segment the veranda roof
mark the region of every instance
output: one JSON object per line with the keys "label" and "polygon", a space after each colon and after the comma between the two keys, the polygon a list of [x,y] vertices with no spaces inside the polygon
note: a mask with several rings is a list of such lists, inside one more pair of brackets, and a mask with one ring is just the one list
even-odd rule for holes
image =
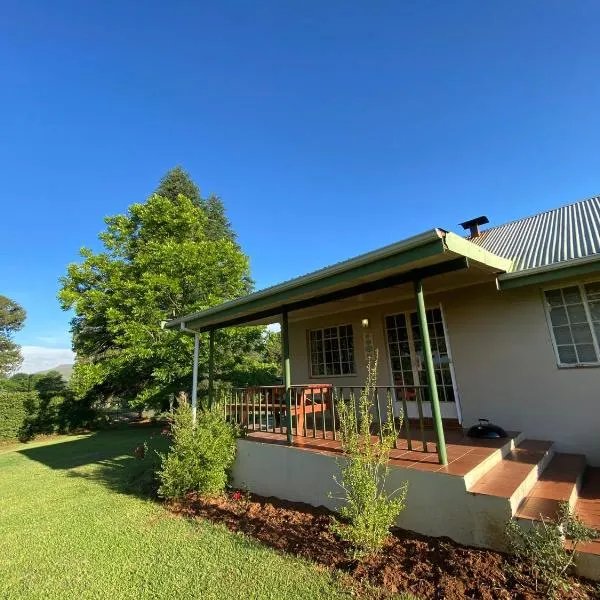
{"label": "veranda roof", "polygon": [[387,246],[293,279],[217,306],[168,321],[164,327],[186,330],[203,331],[229,326],[255,322],[280,314],[283,309],[294,310],[414,280],[472,266],[476,266],[492,273],[503,273],[511,270],[513,261],[501,257],[451,232],[436,228]]}

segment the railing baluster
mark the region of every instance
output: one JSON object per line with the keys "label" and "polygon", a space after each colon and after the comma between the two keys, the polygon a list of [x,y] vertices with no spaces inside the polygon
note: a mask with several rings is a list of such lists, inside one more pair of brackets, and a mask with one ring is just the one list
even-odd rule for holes
{"label": "railing baluster", "polygon": [[[386,414],[391,420],[391,424],[392,432],[394,440],[394,449],[397,449],[397,441],[398,437],[396,432],[396,428],[394,406],[394,394],[390,387],[386,387]],[[391,415],[388,415],[388,410],[391,409]]]}
{"label": "railing baluster", "polygon": [[317,438],[317,421],[315,418],[315,398],[314,389],[310,390],[311,397],[310,395],[311,400],[310,404],[311,408],[311,415],[313,423],[313,438]]}
{"label": "railing baluster", "polygon": [[279,406],[279,431],[282,436],[283,433],[283,400],[283,392],[282,388],[278,388]]}
{"label": "railing baluster", "polygon": [[320,396],[322,420],[322,425],[323,439],[326,439],[326,425],[325,420],[326,406],[325,401],[324,388],[320,388]]}
{"label": "railing baluster", "polygon": [[410,424],[410,420],[408,414],[408,409],[406,399],[406,395],[407,391],[405,386],[403,386],[402,391],[402,401],[403,419],[405,427],[407,439],[407,447],[409,451],[413,450]]}
{"label": "railing baluster", "polygon": [[[297,428],[299,432],[298,435],[303,437],[307,437],[306,410],[306,389],[300,386],[297,390],[298,407],[297,410]],[[300,429],[299,424],[302,423],[302,427]]]}
{"label": "railing baluster", "polygon": [[422,404],[422,389],[420,385],[419,387],[415,388],[416,392],[417,405],[420,425],[421,434],[423,445],[423,451],[428,453],[428,448],[427,443],[424,422]]}
{"label": "railing baluster", "polygon": [[334,441],[338,440],[337,439],[336,427],[335,410],[335,406],[337,398],[342,398],[343,402],[343,387],[339,389],[339,393],[335,388],[331,387],[329,390],[330,397],[329,398],[331,408],[332,430],[332,436]]}
{"label": "railing baluster", "polygon": [[250,391],[246,390],[244,396],[245,394],[246,408],[246,415],[247,429],[250,430]]}

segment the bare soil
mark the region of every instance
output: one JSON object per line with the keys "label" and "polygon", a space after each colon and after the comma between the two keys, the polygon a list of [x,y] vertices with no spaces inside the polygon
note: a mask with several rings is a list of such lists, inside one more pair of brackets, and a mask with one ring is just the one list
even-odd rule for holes
{"label": "bare soil", "polygon": [[[510,557],[497,552],[461,546],[447,538],[432,538],[403,530],[395,529],[380,554],[359,561],[351,558],[349,546],[330,531],[330,526],[335,516],[329,509],[236,492],[210,500],[191,493],[182,501],[169,503],[174,512],[187,517],[200,517],[226,526],[232,531],[241,532],[275,549],[306,558],[327,568],[341,571],[359,596],[374,598],[386,598],[401,592],[409,592],[422,599],[436,599],[529,600],[548,597],[545,593],[535,593],[532,582],[523,575],[516,579],[506,568]],[[573,578],[568,591],[561,592],[555,597],[563,599],[596,598],[596,584]]]}

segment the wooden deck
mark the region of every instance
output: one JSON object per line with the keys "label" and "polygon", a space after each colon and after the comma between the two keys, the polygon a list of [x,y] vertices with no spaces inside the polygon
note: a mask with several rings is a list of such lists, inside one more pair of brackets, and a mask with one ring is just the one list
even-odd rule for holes
{"label": "wooden deck", "polygon": [[[439,465],[434,431],[426,430],[427,451],[423,448],[423,444],[420,440],[421,432],[415,429],[412,437],[412,451],[408,447],[408,442],[405,435],[398,438],[397,447],[390,452],[390,462],[393,466],[410,469],[437,472],[463,477],[489,458],[500,449],[505,447],[518,437],[519,433],[510,433],[508,438],[492,440],[487,440],[470,438],[461,430],[446,432],[446,441],[448,460],[448,466]],[[306,437],[294,436],[292,446],[310,451],[338,454],[342,452],[340,440],[334,440],[332,432],[316,430]],[[287,445],[285,427],[281,432],[249,431],[245,439],[258,442]]]}

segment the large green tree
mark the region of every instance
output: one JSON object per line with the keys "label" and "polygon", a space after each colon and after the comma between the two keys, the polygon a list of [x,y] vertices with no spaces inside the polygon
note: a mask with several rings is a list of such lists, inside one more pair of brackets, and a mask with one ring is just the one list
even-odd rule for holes
{"label": "large green tree", "polygon": [[19,346],[13,340],[13,333],[23,328],[26,315],[25,310],[13,300],[4,296],[0,295],[0,378],[5,378],[22,363],[22,358]]}
{"label": "large green tree", "polygon": [[200,190],[191,179],[188,173],[178,166],[166,173],[155,192],[155,194],[174,200],[181,194],[203,209],[208,219],[205,226],[205,232],[207,237],[212,240],[225,238],[235,242],[236,236],[226,215],[224,204],[218,196],[211,194],[206,199],[201,197]]}
{"label": "large green tree", "polygon": [[[68,266],[67,275],[61,279],[60,301],[64,309],[73,309],[76,314],[72,322],[73,344],[77,357],[71,384],[79,394],[104,399],[112,397],[127,399],[137,404],[163,404],[170,394],[188,388],[191,377],[193,339],[176,331],[161,329],[161,321],[190,312],[201,310],[247,293],[251,286],[248,260],[237,244],[228,222],[221,219],[224,211],[211,212],[212,203],[202,199],[197,188],[182,169],[176,168],[163,178],[157,192],[142,203],[131,205],[126,214],[106,218],[106,230],[99,235],[104,247],[102,252],[81,249],[82,261]],[[233,328],[218,332],[217,340],[217,362],[221,375],[240,385],[254,379],[258,370],[261,378],[273,373],[277,367],[265,368],[260,359],[265,340],[262,328]],[[205,336],[201,336],[200,361],[201,376],[206,373],[208,343]]]}

